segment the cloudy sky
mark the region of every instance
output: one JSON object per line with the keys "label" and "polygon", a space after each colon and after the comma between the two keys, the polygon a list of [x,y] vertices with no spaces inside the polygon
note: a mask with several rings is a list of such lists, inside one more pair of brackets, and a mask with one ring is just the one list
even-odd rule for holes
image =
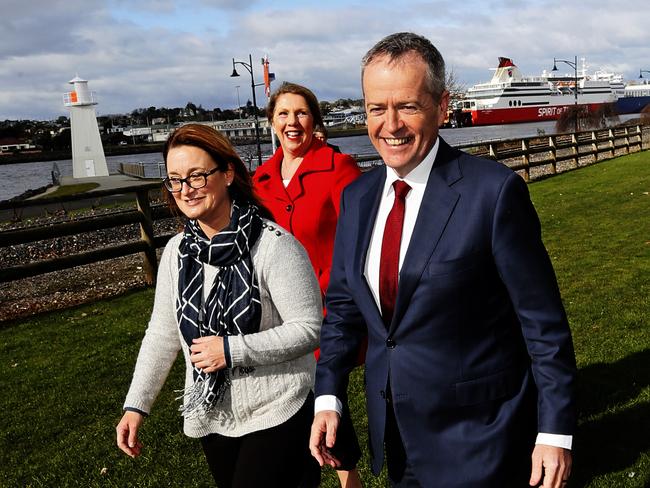
{"label": "cloudy sky", "polygon": [[[262,80],[261,57],[267,54],[278,81],[294,81],[312,88],[320,99],[360,98],[359,63],[364,53],[385,34],[407,30],[427,36],[437,46],[460,82],[468,85],[488,80],[499,56],[511,57],[525,74],[537,75],[552,67],[553,56],[566,59],[585,57],[592,69],[603,68],[623,73],[628,80],[638,77],[639,69],[650,69],[650,10],[646,0],[630,0],[617,4],[609,0],[496,0],[434,1],[414,0],[374,1],[152,0],[0,0],[0,119],[49,119],[68,114],[60,96],[71,87],[66,83],[78,73],[98,95],[98,114],[125,113],[140,107],[184,106],[189,101],[208,109],[237,107],[237,84],[242,105],[251,97],[250,75],[239,65],[240,78],[231,78],[232,58],[246,62],[251,53],[257,82]],[[263,88],[258,88],[259,105],[263,105]],[[563,72],[573,71],[568,66],[558,65]]]}

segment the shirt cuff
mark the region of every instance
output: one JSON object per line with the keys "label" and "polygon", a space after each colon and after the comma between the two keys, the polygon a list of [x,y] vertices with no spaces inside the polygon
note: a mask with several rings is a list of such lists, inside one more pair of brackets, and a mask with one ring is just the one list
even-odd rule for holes
{"label": "shirt cuff", "polygon": [[125,411],[129,411],[141,414],[142,416],[147,417],[148,415],[148,413],[133,407],[124,407],[123,410]]}
{"label": "shirt cuff", "polygon": [[223,340],[224,354],[227,368],[232,368],[232,360],[230,355],[230,351],[228,339],[228,336],[223,336]]}
{"label": "shirt cuff", "polygon": [[314,407],[315,414],[319,413],[319,412],[328,410],[331,411],[336,411],[340,416],[342,412],[342,404],[340,400],[334,395],[321,395],[316,397]]}
{"label": "shirt cuff", "polygon": [[543,433],[538,433],[537,438],[535,444],[542,444],[566,449],[571,450],[572,446],[573,435],[566,435]]}

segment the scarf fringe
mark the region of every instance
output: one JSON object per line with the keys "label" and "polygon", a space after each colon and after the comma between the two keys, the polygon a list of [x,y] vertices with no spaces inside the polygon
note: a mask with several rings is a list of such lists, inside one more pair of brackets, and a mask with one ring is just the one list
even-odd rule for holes
{"label": "scarf fringe", "polygon": [[[226,391],[230,388],[231,382],[227,374],[224,371],[224,378],[215,392],[211,392],[211,381],[200,377],[190,386],[181,390],[175,390],[176,393],[182,394],[174,399],[179,400],[183,400],[178,409],[183,417],[190,419],[204,416],[208,414],[226,415],[215,407],[223,402],[225,397]],[[214,395],[213,399],[209,395]]]}

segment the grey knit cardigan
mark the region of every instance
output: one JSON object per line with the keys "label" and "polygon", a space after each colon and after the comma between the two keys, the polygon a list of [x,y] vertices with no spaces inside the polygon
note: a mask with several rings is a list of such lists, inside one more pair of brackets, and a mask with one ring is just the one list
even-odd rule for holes
{"label": "grey knit cardigan", "polygon": [[[228,369],[231,385],[222,402],[208,414],[184,418],[184,433],[191,437],[200,437],[213,433],[234,437],[276,426],[291,418],[303,404],[313,386],[315,369],[314,349],[318,347],[322,317],[322,305],[319,287],[305,250],[293,236],[272,222],[265,221],[265,226],[251,253],[260,289],[262,313],[259,333],[228,337],[232,369]],[[158,274],[153,311],[138,357],[132,381],[124,406],[148,413],[164,383],[179,351],[183,351],[186,366],[185,389],[193,384],[192,367],[189,357],[189,348],[181,336],[176,316],[175,307],[178,294],[178,250],[182,235],[178,234],[169,241],[162,255]],[[206,297],[214,278],[217,267],[204,265],[204,293]],[[255,367],[252,373],[244,373],[239,367]]]}

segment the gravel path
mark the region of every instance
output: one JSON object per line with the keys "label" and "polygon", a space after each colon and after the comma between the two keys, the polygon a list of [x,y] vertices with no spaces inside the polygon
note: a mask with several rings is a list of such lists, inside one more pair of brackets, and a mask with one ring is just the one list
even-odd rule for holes
{"label": "gravel path", "polygon": [[[88,303],[119,295],[128,291],[146,287],[142,254],[135,254],[127,256],[10,282],[0,284],[0,323],[30,316],[38,313],[60,309],[84,303]],[[0,268],[17,265],[90,250],[140,239],[139,225],[124,226],[8,247],[0,247]],[[94,209],[67,214],[63,213],[12,223],[0,223],[0,231],[35,226],[43,226],[55,223],[86,218],[101,214],[114,213],[115,209]],[[168,219],[155,222],[154,231],[156,235],[173,233],[179,230],[179,220]],[[133,209],[121,207],[118,211]]]}

